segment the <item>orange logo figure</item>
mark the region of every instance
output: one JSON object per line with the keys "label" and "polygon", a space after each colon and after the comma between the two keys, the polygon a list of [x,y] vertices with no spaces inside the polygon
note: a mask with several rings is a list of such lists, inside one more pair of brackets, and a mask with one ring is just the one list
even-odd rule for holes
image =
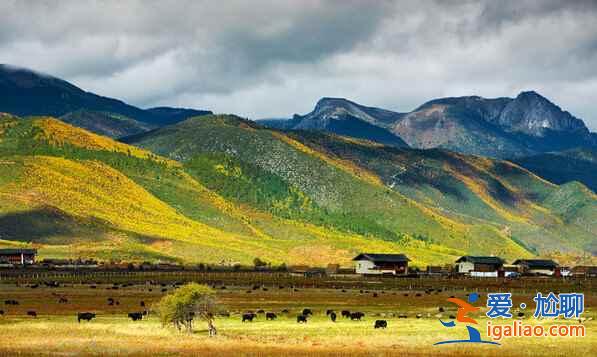
{"label": "orange logo figure", "polygon": [[[458,306],[456,320],[458,322],[474,324],[477,324],[477,321],[467,316],[470,313],[476,312],[480,309],[470,304],[477,301],[479,297],[477,293],[471,293],[468,297],[468,302],[458,298],[448,298],[447,301],[455,304]],[[472,326],[466,325],[467,330],[469,334],[469,340],[450,340],[437,342],[433,345],[438,345],[458,343],[478,343],[498,345],[500,344],[492,341],[486,341],[481,339],[480,332]],[[451,328],[456,326],[455,321],[451,321],[445,322],[440,319],[440,323],[445,327]]]}
{"label": "orange logo figure", "polygon": [[456,320],[459,322],[463,322],[468,323],[477,324],[477,321],[465,315],[469,313],[475,312],[479,310],[479,307],[476,307],[468,303],[461,299],[457,298],[448,298],[446,301],[454,303],[459,306],[457,312]]}

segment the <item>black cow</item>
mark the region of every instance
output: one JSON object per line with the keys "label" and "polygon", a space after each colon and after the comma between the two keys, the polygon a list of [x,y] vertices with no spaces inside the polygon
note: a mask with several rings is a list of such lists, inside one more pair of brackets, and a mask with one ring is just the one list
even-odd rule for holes
{"label": "black cow", "polygon": [[61,303],[68,303],[68,299],[67,299],[63,297],[61,297],[58,302]]}
{"label": "black cow", "polygon": [[275,313],[271,312],[267,312],[266,315],[266,320],[274,320],[278,317],[277,316]]}
{"label": "black cow", "polygon": [[303,315],[298,315],[297,318],[297,323],[307,323],[307,316]]}
{"label": "black cow", "polygon": [[261,309],[256,312],[259,314],[263,314],[266,312],[262,309]]}
{"label": "black cow", "polygon": [[5,303],[7,305],[19,305],[19,302],[15,300],[6,300]]}
{"label": "black cow", "polygon": [[287,309],[285,309],[281,311],[281,313],[288,314],[290,311]]}
{"label": "black cow", "polygon": [[407,318],[407,315],[405,314],[400,314],[399,313],[398,318]]}
{"label": "black cow", "polygon": [[387,321],[385,320],[376,320],[375,323],[374,328],[376,329],[380,328],[384,329],[387,328]]}
{"label": "black cow", "polygon": [[332,322],[335,322],[336,320],[336,314],[335,312],[331,312],[329,315]]}
{"label": "black cow", "polygon": [[140,305],[141,307],[145,307],[145,302],[144,301],[140,301]]}
{"label": "black cow", "polygon": [[108,305],[112,306],[113,304],[114,306],[115,300],[112,298],[110,297],[106,300],[108,301]]}
{"label": "black cow", "polygon": [[95,313],[85,312],[83,313],[79,313],[78,312],[77,317],[79,324],[81,320],[83,320],[90,321],[96,317],[96,315]]}
{"label": "black cow", "polygon": [[350,314],[350,319],[353,320],[358,320],[360,321],[363,316],[364,318],[364,313],[360,312],[354,312]]}
{"label": "black cow", "polygon": [[37,313],[35,311],[31,310],[29,310],[28,312],[27,310],[27,315],[30,316],[34,317],[35,318],[37,317]]}
{"label": "black cow", "polygon": [[377,293],[373,293],[373,297],[375,298],[379,296],[378,295]]}
{"label": "black cow", "polygon": [[438,311],[441,313],[442,313],[446,310],[442,307],[439,307]]}
{"label": "black cow", "polygon": [[246,322],[247,321],[252,322],[253,320],[256,316],[256,314],[252,313],[246,313],[242,315],[242,322]]}
{"label": "black cow", "polygon": [[132,321],[142,320],[143,316],[143,312],[131,312],[133,313],[128,313],[128,317],[131,318]]}
{"label": "black cow", "polygon": [[306,308],[302,311],[302,315],[306,316],[313,315],[313,313],[311,309]]}
{"label": "black cow", "polygon": [[326,315],[328,316],[335,311],[330,309],[329,309],[327,310],[326,311]]}
{"label": "black cow", "polygon": [[347,318],[349,318],[351,313],[350,312],[349,310],[342,310],[341,313],[342,317]]}

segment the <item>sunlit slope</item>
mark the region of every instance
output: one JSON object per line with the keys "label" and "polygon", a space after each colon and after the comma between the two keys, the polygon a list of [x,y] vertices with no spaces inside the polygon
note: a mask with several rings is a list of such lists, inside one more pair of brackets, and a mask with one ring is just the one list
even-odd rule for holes
{"label": "sunlit slope", "polygon": [[[225,198],[201,183],[178,163],[137,148],[86,132],[49,118],[18,119],[5,117],[1,121],[0,145],[0,244],[4,246],[36,246],[44,257],[94,257],[102,259],[153,260],[175,260],[187,262],[231,263],[235,262],[250,263],[255,256],[276,263],[303,263],[325,265],[331,261],[347,264],[358,251],[408,252],[417,264],[426,264],[435,261],[449,262],[464,252],[404,237],[398,243],[281,216]],[[280,209],[284,209],[284,202],[279,202]]]}
{"label": "sunlit slope", "polygon": [[280,132],[266,129],[237,117],[224,115],[194,118],[178,124],[128,139],[128,142],[156,153],[184,163],[184,169],[206,186],[232,201],[252,206],[282,218],[329,227],[348,233],[354,233],[398,243],[416,240],[481,254],[499,254],[509,257],[529,255],[528,251],[506,234],[498,225],[479,222],[471,224],[457,217],[451,217],[436,209],[407,197],[384,183],[382,176],[355,162],[350,157],[329,155],[324,151],[314,149],[302,143],[300,138],[294,138]]}
{"label": "sunlit slope", "polygon": [[[582,228],[583,222],[566,218],[566,202],[554,202],[547,199],[562,189],[555,185],[510,162],[460,154],[443,150],[406,150],[384,147],[361,141],[316,133],[294,132],[289,134],[314,149],[333,157],[349,159],[355,164],[377,174],[386,185],[421,203],[434,208],[456,220],[473,224],[485,223],[495,226],[508,236],[536,252],[583,250],[597,239],[596,232]],[[597,217],[594,213],[597,206],[594,196],[584,194],[583,201],[587,218],[597,222]]]}

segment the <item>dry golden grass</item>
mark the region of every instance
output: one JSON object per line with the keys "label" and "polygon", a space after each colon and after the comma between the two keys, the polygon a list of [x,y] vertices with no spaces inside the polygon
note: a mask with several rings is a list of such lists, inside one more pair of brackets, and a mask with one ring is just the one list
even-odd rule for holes
{"label": "dry golden grass", "polygon": [[[451,291],[417,297],[414,291],[388,291],[372,299],[372,294],[351,290],[344,293],[338,290],[308,289],[270,289],[266,291],[253,291],[248,295],[244,289],[229,287],[218,292],[222,305],[233,314],[230,318],[217,318],[218,338],[207,338],[204,324],[197,322],[194,335],[181,334],[172,328],[163,328],[154,314],[141,322],[133,322],[126,318],[126,312],[140,311],[139,300],[143,299],[148,306],[159,299],[162,294],[159,287],[142,284],[115,290],[106,290],[107,285],[98,285],[96,289],[91,289],[86,285],[48,289],[32,289],[24,286],[0,285],[0,293],[3,298],[17,299],[21,304],[17,307],[3,307],[6,313],[0,320],[0,355],[87,355],[108,356],[115,355],[138,356],[297,356],[334,355],[359,356],[428,355],[451,356],[591,356],[597,345],[597,339],[594,334],[597,323],[593,320],[585,322],[587,338],[538,338],[528,339],[514,338],[503,340],[501,346],[459,345],[433,346],[435,342],[467,336],[464,327],[451,329],[443,328],[435,315],[438,305],[448,309],[444,315],[453,314],[453,310],[444,300],[449,296],[465,297],[465,291]],[[367,313],[363,321],[351,321],[338,317],[336,324],[329,321],[325,314],[326,308],[358,310]],[[261,314],[254,323],[241,323],[240,312],[261,309],[279,313],[278,321],[266,321]],[[296,324],[295,316],[305,307],[313,308],[315,314],[307,324]],[[96,311],[99,317],[91,322],[77,323],[75,317],[76,311]],[[585,317],[594,317],[595,295],[587,294]],[[375,319],[388,320],[388,328],[384,330],[372,329]],[[407,313],[410,318],[382,317],[378,315],[389,312]],[[516,293],[513,301],[530,303],[531,295]],[[554,321],[525,318],[525,323],[552,325]],[[106,299],[109,295],[121,303],[117,306],[107,306]],[[36,319],[24,315],[31,308],[40,314]],[[69,304],[57,304],[58,295],[68,297]],[[483,337],[486,318],[475,315],[479,320]],[[415,313],[423,313],[423,319],[414,318]],[[284,308],[290,309],[290,314],[280,314]]]}

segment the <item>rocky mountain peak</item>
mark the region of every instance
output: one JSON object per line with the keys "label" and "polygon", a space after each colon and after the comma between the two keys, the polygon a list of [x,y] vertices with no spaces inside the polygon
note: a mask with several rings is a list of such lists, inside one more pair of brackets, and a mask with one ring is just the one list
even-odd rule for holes
{"label": "rocky mountain peak", "polygon": [[582,120],[580,120],[536,92],[532,91],[525,91],[520,93],[517,97],[509,102],[500,113],[498,120],[499,125],[508,131],[516,132],[520,132],[534,136],[543,136],[547,130],[562,132],[574,132],[581,131],[588,134],[588,130]]}

